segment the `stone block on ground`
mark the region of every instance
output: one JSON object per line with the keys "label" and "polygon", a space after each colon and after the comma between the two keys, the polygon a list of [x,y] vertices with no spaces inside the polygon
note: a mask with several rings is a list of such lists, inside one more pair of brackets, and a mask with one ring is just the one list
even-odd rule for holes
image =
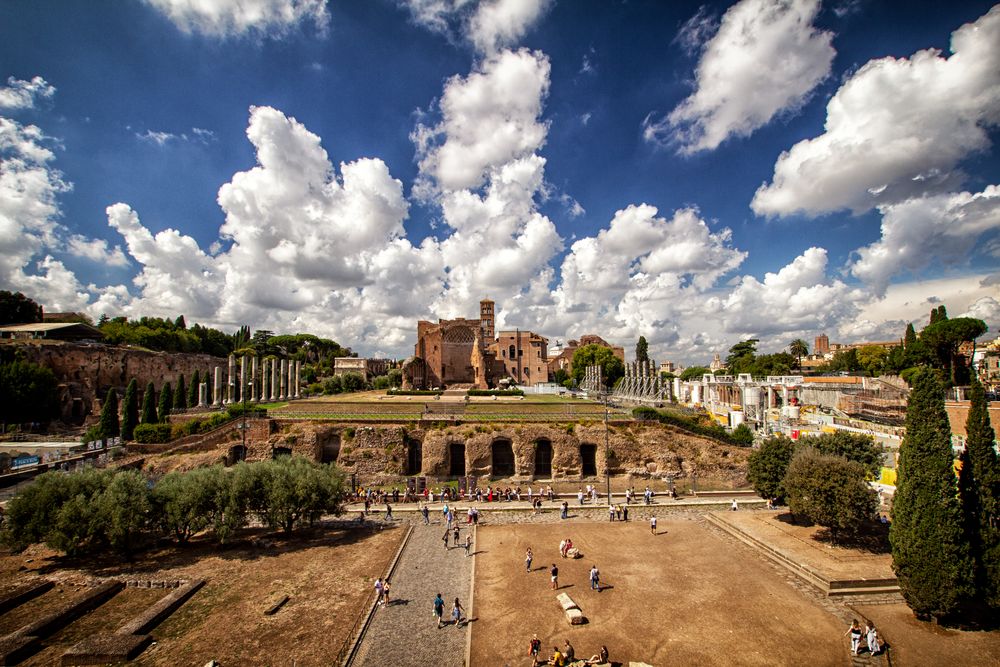
{"label": "stone block on ground", "polygon": [[630,661],[629,663],[629,667],[652,667],[652,666],[646,663],[642,662],[638,662]]}
{"label": "stone block on ground", "polygon": [[205,580],[197,580],[175,589],[118,629],[116,634],[126,635],[131,634],[145,634],[169,616],[205,584]]}
{"label": "stone block on ground", "polygon": [[152,635],[119,634],[99,634],[90,636],[74,645],[63,654],[61,663],[64,667],[74,665],[96,665],[135,659],[152,641]]}
{"label": "stone block on ground", "polygon": [[580,552],[578,548],[574,547],[567,550],[566,555],[567,558],[572,559],[582,558],[582,554]]}
{"label": "stone block on ground", "polygon": [[558,593],[557,596],[557,600],[564,611],[575,608],[578,608],[578,605],[570,598],[568,594],[564,593]]}
{"label": "stone block on ground", "polygon": [[565,616],[569,624],[574,625],[579,625],[585,623],[585,618],[582,612],[579,608],[573,608],[565,610]]}

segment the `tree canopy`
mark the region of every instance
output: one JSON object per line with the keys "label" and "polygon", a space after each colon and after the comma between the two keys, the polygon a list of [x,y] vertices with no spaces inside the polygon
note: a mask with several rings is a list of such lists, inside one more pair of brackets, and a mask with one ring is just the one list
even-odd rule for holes
{"label": "tree canopy", "polygon": [[0,363],[0,420],[3,424],[36,422],[45,423],[57,417],[59,413],[58,395],[57,391],[58,383],[52,371],[47,367],[17,359],[7,363]]}
{"label": "tree canopy", "polygon": [[613,352],[610,348],[595,344],[589,344],[575,350],[572,361],[572,375],[578,385],[582,383],[587,367],[596,365],[601,367],[603,380],[607,387],[613,387],[616,381],[624,376],[624,364]]}
{"label": "tree canopy", "polygon": [[636,361],[640,363],[649,361],[648,350],[648,344],[644,336],[640,336],[636,346]]}
{"label": "tree canopy", "polygon": [[0,325],[34,323],[42,321],[43,310],[40,305],[20,292],[12,292],[5,290],[0,290]]}

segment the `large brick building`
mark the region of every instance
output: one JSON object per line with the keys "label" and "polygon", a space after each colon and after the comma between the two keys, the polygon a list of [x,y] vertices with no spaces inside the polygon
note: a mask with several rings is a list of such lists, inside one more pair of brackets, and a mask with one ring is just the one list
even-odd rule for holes
{"label": "large brick building", "polygon": [[497,340],[495,330],[495,303],[484,299],[480,304],[480,319],[459,318],[434,322],[421,320],[417,324],[417,339],[413,356],[403,364],[404,388],[424,388],[465,385],[483,389],[496,387],[500,380],[508,377],[523,385],[534,385],[548,380],[547,363],[547,339],[529,331],[504,331]]}

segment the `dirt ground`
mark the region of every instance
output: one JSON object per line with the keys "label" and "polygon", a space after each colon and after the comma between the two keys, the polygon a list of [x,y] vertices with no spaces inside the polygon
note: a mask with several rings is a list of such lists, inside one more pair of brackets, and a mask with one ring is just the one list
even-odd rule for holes
{"label": "dirt ground", "polygon": [[[196,543],[186,548],[169,547],[148,552],[130,566],[109,558],[85,563],[57,557],[52,551],[36,546],[17,556],[0,551],[0,588],[7,590],[35,574],[59,582],[56,589],[0,617],[0,633],[8,633],[82,593],[80,585],[95,577],[119,577],[123,579],[175,580],[206,579],[206,585],[152,633],[156,641],[134,664],[143,665],[203,665],[213,658],[224,665],[331,665],[361,613],[373,579],[383,573],[404,533],[402,529],[352,531],[331,528],[316,530],[312,535],[289,538],[263,534],[221,551],[212,542]],[[64,650],[91,632],[112,632],[169,590],[129,588],[44,642],[47,648],[21,665],[55,665]],[[263,611],[285,594],[292,599],[274,616],[264,616]]]}
{"label": "dirt ground", "polygon": [[[683,664],[772,665],[844,665],[848,657],[840,621],[790,585],[769,566],[691,519],[662,517],[655,536],[645,523],[597,523],[487,526],[479,528],[470,659],[472,665],[530,665],[526,655],[529,638],[537,632],[546,655],[569,638],[578,656],[589,657],[606,644],[614,662],[642,661],[654,665]],[[569,593],[589,621],[580,627],[568,625],[549,585],[549,568],[554,561],[559,567],[560,592]],[[558,542],[569,536],[584,556],[572,562],[558,557]],[[596,563],[606,590],[590,591],[588,571]],[[530,544],[536,556],[532,571],[526,574],[523,555]]]}
{"label": "dirt ground", "polygon": [[891,605],[853,606],[860,618],[869,618],[891,645],[891,650],[893,665],[941,665],[946,664],[950,667],[983,667],[1000,665],[1000,632],[973,632],[950,629],[917,620],[910,609],[903,603]]}

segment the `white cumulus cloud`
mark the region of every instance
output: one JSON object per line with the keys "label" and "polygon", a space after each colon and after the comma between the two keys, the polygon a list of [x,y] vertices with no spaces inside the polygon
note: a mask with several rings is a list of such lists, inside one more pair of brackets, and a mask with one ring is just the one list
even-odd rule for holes
{"label": "white cumulus cloud", "polygon": [[751,204],[757,214],[784,215],[800,212],[814,215],[844,209],[860,212],[879,205],[950,190],[964,178],[957,168],[963,158],[990,147],[989,130],[1000,123],[1000,22],[1000,4],[974,22],[962,26],[951,35],[951,56],[945,57],[936,49],[923,50],[908,58],[886,58],[870,61],[846,80],[828,104],[824,134],[799,142],[778,157],[771,183],[760,186]]}
{"label": "white cumulus cloud", "polygon": [[456,190],[479,187],[484,181],[487,170],[533,153],[544,144],[548,128],[539,118],[549,86],[550,63],[544,54],[523,49],[518,51],[504,51],[488,59],[465,78],[457,76],[448,80],[440,104],[441,122],[434,127],[419,124],[412,136],[417,146],[423,185],[418,184],[418,191],[431,192],[435,186],[443,190]]}
{"label": "white cumulus cloud", "polygon": [[250,35],[269,37],[282,37],[294,28],[306,23],[312,23],[321,34],[327,30],[330,18],[326,5],[326,0],[144,0],[163,14],[184,33],[197,33],[217,37],[228,37]]}
{"label": "white cumulus cloud", "polygon": [[979,193],[962,192],[926,196],[880,207],[882,216],[881,239],[856,251],[857,257],[850,266],[852,274],[871,285],[877,294],[884,294],[891,278],[905,270],[914,271],[925,268],[934,261],[947,265],[962,262],[984,232],[1000,229],[1000,186],[991,185]]}
{"label": "white cumulus cloud", "polygon": [[462,40],[469,42],[480,54],[493,55],[502,48],[516,46],[519,41],[545,14],[552,4],[552,0],[397,0],[398,4],[408,10],[414,23],[434,32],[442,34],[455,41]]}
{"label": "white cumulus cloud", "polygon": [[[744,137],[766,124],[779,113],[799,108],[817,85],[829,75],[835,52],[831,33],[817,30],[812,24],[819,10],[819,0],[743,0],[725,12],[718,30],[705,46],[696,70],[695,91],[664,118],[648,115],[642,126],[646,141],[674,143],[683,155],[714,149],[731,136]],[[687,44],[704,36],[706,20],[701,11],[685,26],[682,41]]]}
{"label": "white cumulus cloud", "polygon": [[35,76],[29,81],[17,79],[12,76],[8,78],[6,87],[0,87],[0,109],[7,110],[13,110],[30,109],[34,107],[37,99],[41,98],[46,99],[52,98],[56,89],[45,81],[41,76]]}

